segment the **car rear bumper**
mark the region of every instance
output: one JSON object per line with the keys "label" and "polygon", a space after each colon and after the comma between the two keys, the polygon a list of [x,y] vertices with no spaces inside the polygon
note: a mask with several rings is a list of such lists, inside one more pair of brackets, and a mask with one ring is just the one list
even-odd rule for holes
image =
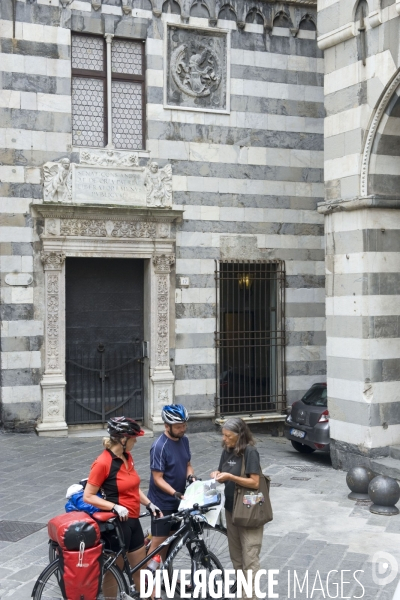
{"label": "car rear bumper", "polygon": [[[330,443],[329,430],[329,423],[324,423],[318,424],[313,427],[306,426],[302,424],[299,424],[293,421],[290,422],[286,421],[284,428],[284,434],[287,439],[293,441],[303,444],[315,449],[328,452]],[[289,433],[293,429],[305,432],[305,438],[300,438]]]}

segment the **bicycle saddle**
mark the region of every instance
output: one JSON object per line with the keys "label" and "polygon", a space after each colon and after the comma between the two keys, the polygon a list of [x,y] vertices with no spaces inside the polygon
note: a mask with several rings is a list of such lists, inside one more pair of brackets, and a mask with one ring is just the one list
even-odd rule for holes
{"label": "bicycle saddle", "polygon": [[96,512],[91,515],[94,520],[101,522],[105,522],[110,520],[111,519],[115,519],[117,515],[114,513],[110,511],[98,511],[100,512]]}

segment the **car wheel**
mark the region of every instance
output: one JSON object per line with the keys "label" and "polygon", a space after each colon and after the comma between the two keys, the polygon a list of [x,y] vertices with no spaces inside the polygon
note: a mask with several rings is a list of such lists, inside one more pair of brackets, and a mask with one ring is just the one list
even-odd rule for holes
{"label": "car wheel", "polygon": [[296,450],[301,453],[308,454],[315,452],[315,449],[303,444],[296,441],[291,440],[291,443],[295,450]]}

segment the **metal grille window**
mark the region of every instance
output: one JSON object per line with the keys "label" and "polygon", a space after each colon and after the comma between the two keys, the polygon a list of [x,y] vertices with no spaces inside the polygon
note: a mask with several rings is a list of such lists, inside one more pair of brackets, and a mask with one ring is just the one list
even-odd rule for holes
{"label": "metal grille window", "polygon": [[285,372],[285,354],[284,306],[285,270],[283,261],[220,261],[216,270],[216,280],[218,304],[216,331],[217,366],[217,413],[221,416],[232,414],[281,413],[286,405]]}
{"label": "metal grille window", "polygon": [[139,150],[144,147],[144,42],[107,37],[107,44],[105,38],[81,34],[73,34],[71,50],[72,64],[72,126],[73,144],[80,146],[97,147],[114,146],[120,149]]}

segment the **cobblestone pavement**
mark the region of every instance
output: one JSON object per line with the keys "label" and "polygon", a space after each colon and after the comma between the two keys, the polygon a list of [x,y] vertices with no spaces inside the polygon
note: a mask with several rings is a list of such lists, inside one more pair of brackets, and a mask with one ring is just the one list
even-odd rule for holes
{"label": "cobblestone pavement", "polygon": [[[379,585],[373,579],[372,556],[379,551],[390,552],[400,565],[400,516],[384,517],[371,514],[367,505],[358,505],[347,499],[348,491],[345,480],[345,473],[333,470],[328,456],[320,453],[305,456],[298,454],[286,440],[257,433],[256,438],[264,469],[272,478],[271,497],[274,510],[274,521],[266,526],[261,559],[262,569],[279,569],[278,585],[275,589],[280,598],[357,598],[387,600],[393,599],[398,577],[385,586]],[[92,462],[102,449],[100,438],[70,438],[66,439],[38,438],[34,434],[22,435],[2,433],[0,437],[0,540],[4,539],[4,527],[7,521],[35,524],[42,528],[17,541],[0,541],[0,599],[29,600],[35,579],[47,562],[47,536],[46,523],[51,517],[64,512],[65,493],[68,486],[87,475]],[[195,472],[204,479],[217,466],[221,450],[219,434],[213,432],[189,434]],[[153,439],[145,437],[139,440],[134,450],[135,463],[145,490],[149,480],[149,449]],[[295,575],[302,584],[307,572],[308,578],[301,592],[293,590]],[[327,590],[327,572],[337,569],[339,576],[331,577],[332,583]],[[335,587],[334,583],[340,581],[340,571],[345,571],[343,589]],[[353,573],[359,569],[365,572],[356,574],[363,588],[354,579]],[[375,579],[387,576],[378,572]]]}

